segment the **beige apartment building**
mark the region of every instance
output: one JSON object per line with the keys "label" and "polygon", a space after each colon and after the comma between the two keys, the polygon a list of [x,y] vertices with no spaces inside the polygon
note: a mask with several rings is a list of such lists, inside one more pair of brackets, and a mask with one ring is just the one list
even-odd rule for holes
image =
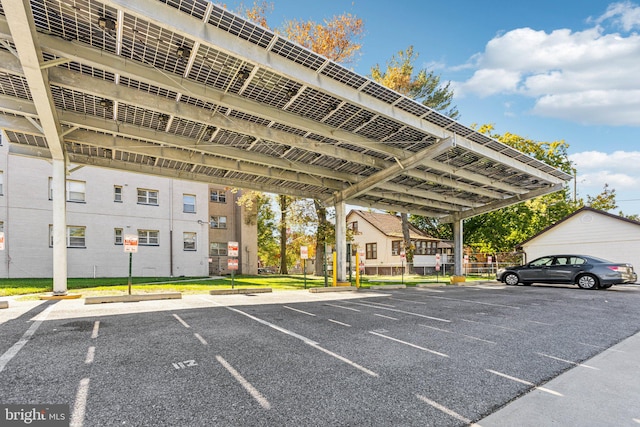
{"label": "beige apartment building", "polygon": [[[132,275],[145,277],[172,276],[203,276],[228,273],[226,247],[229,241],[236,241],[242,249],[239,254],[239,273],[257,273],[257,225],[244,220],[244,208],[234,203],[241,193],[209,184],[88,166],[69,165],[67,180],[67,258],[68,277],[127,277],[129,265],[129,254],[124,252],[124,237],[131,234],[138,236],[138,251],[132,255]],[[4,237],[4,245],[0,244],[0,278],[53,277],[51,167],[49,160],[10,154],[4,135],[0,132],[0,229]]]}

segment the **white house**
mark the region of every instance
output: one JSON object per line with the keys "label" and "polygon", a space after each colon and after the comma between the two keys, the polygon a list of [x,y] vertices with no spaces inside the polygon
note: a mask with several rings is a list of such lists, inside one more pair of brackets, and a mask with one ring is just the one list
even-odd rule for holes
{"label": "white house", "polygon": [[[132,255],[132,276],[206,276],[212,273],[225,273],[227,242],[232,240],[239,241],[243,249],[240,258],[241,272],[257,273],[257,234],[242,221],[242,208],[235,205],[235,196],[227,189],[216,189],[208,184],[87,166],[70,165],[67,180],[67,261],[68,277],[127,277],[129,265],[129,254],[124,252],[123,238],[130,234],[138,236],[138,252]],[[11,154],[0,131],[0,230],[4,238],[4,245],[0,245],[0,277],[6,278],[49,277],[53,276],[51,165],[48,160]]]}
{"label": "white house", "polygon": [[[409,271],[406,259],[402,258],[403,238],[401,217],[394,215],[367,211],[351,210],[347,216],[347,228],[351,230],[352,236],[352,245],[360,251],[364,256],[360,263],[364,265],[365,274],[380,275],[386,275],[401,274],[403,270]],[[440,254],[440,262],[442,266],[450,261],[452,244],[430,236],[410,225],[410,235],[411,241],[415,248],[412,268],[414,272],[421,274],[433,272],[436,265],[436,254]]]}
{"label": "white house", "polygon": [[546,255],[567,253],[590,255],[616,262],[625,262],[633,264],[635,270],[640,269],[640,222],[635,221],[588,207],[583,207],[559,222],[549,227],[522,243],[519,247],[525,252],[527,261]]}

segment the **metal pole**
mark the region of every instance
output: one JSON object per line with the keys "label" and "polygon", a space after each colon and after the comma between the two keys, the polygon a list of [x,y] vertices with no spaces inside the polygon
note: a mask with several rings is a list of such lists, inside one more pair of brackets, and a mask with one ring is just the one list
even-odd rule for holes
{"label": "metal pole", "polygon": [[304,289],[307,289],[306,274],[306,259],[303,259],[303,265],[304,283]]}
{"label": "metal pole", "polygon": [[129,252],[129,268],[128,287],[128,294],[131,295],[132,279],[132,252]]}

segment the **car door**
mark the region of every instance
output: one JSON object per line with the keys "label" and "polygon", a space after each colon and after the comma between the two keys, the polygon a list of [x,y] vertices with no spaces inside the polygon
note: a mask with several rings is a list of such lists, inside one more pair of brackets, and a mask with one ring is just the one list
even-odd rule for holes
{"label": "car door", "polygon": [[547,282],[549,279],[549,270],[554,258],[553,256],[545,256],[537,259],[527,264],[525,267],[518,271],[520,278],[521,282]]}
{"label": "car door", "polygon": [[561,283],[572,283],[576,268],[577,267],[574,263],[576,256],[555,256],[553,261],[549,267],[548,272],[548,278],[550,282]]}

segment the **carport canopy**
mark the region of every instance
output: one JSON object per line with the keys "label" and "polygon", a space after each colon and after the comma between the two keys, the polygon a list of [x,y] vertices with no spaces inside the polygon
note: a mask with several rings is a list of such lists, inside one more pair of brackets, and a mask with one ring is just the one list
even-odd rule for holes
{"label": "carport canopy", "polygon": [[345,204],[427,216],[454,223],[456,234],[456,265],[461,266],[461,220],[561,189],[571,176],[453,120],[206,0],[0,0],[0,126],[8,139],[11,153],[50,159],[53,166],[54,293],[66,293],[66,234],[65,181],[69,164],[97,166],[319,200],[336,207],[338,278],[344,280],[345,226]]}

